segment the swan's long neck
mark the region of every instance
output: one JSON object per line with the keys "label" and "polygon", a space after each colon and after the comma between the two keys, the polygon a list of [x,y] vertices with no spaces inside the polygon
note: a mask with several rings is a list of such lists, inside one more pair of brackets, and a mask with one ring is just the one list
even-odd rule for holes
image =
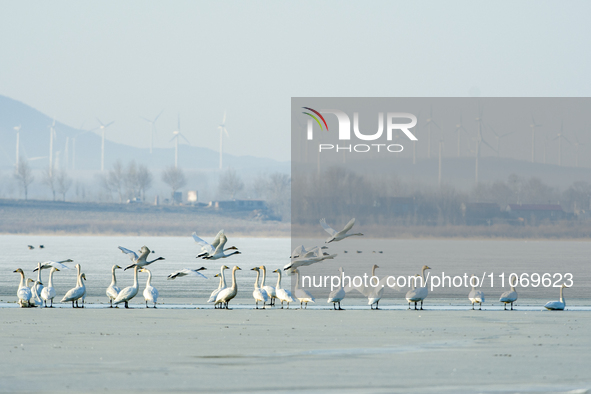
{"label": "swan's long neck", "polygon": [[[474,291],[475,290],[475,286],[473,284],[472,286],[472,290]],[[471,278],[475,277],[474,276],[473,274]],[[472,283],[474,283],[473,281]]]}
{"label": "swan's long neck", "polygon": [[21,276],[20,284],[19,285],[19,289],[25,287],[27,287],[26,280],[25,282],[25,277],[23,272],[19,272],[19,273]]}
{"label": "swan's long neck", "polygon": [[422,271],[422,281],[423,287],[427,287],[427,285],[425,277],[425,268],[423,268]]}
{"label": "swan's long neck", "polygon": [[147,287],[150,286],[151,286],[151,281],[152,275],[150,271],[148,271],[148,277],[146,285]]}
{"label": "swan's long neck", "polygon": [[376,270],[375,264],[372,268],[372,277],[375,276],[375,268]]}
{"label": "swan's long neck", "polygon": [[514,288],[515,284],[514,282],[516,281],[512,281],[511,284],[511,291],[515,291],[515,286]]}
{"label": "swan's long neck", "polygon": [[[340,276],[340,289],[344,288],[343,287],[343,282],[345,282],[341,279],[343,279],[343,271],[342,267],[339,268]],[[373,274],[372,275],[373,277]]]}
{"label": "swan's long neck", "polygon": [[236,278],[235,274],[236,270],[234,268],[232,271],[232,289],[237,289]]}
{"label": "swan's long neck", "polygon": [[561,287],[560,290],[560,302],[565,303],[565,301],[563,297],[563,291],[564,287]]}
{"label": "swan's long neck", "polygon": [[134,282],[133,287],[137,288],[138,286],[138,267],[136,264],[134,271]]}
{"label": "swan's long neck", "polygon": [[53,275],[55,271],[55,268],[53,268],[50,270],[48,282],[48,287],[53,287]]}
{"label": "swan's long neck", "polygon": [[259,289],[259,283],[258,285],[260,275],[260,271],[258,269],[257,272],[257,276],[255,281],[254,286],[255,289]]}
{"label": "swan's long neck", "polygon": [[82,276],[81,274],[78,278],[79,283],[79,287],[85,288],[84,279],[83,281]]}
{"label": "swan's long neck", "polygon": [[299,270],[297,270],[295,271],[296,275],[296,281],[295,288],[298,289],[300,288],[300,275]]}
{"label": "swan's long neck", "polygon": [[263,268],[262,271],[262,278],[261,285],[259,286],[263,287],[265,286],[266,274],[266,268]]}
{"label": "swan's long neck", "polygon": [[116,286],[117,282],[116,280],[116,276],[115,272],[116,268],[114,266],[112,269],[112,281],[110,286]]}
{"label": "swan's long neck", "polygon": [[277,286],[276,284],[277,289],[280,289],[281,287],[281,273],[282,272],[278,271],[278,275]]}
{"label": "swan's long neck", "polygon": [[224,271],[226,270],[222,269],[221,271],[220,286],[224,285],[223,286],[224,288],[227,287],[225,277]]}
{"label": "swan's long neck", "polygon": [[39,262],[37,269],[38,267],[37,276],[37,281],[40,282],[41,282],[41,265]]}

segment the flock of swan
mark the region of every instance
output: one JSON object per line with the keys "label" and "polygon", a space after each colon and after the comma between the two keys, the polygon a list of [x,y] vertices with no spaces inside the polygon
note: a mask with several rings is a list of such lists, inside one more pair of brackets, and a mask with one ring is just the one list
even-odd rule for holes
{"label": "flock of swan", "polygon": [[[315,299],[309,291],[301,287],[299,267],[306,266],[333,259],[338,255],[325,252],[326,246],[316,246],[308,249],[303,244],[292,251],[289,263],[283,268],[296,276],[294,293],[281,287],[282,272],[278,269],[273,271],[277,276],[276,286],[266,285],[267,271],[264,265],[251,268],[256,273],[253,295],[256,310],[261,302],[263,308],[276,305],[276,301],[280,301],[282,309],[296,302],[300,302],[300,309],[307,308],[308,303],[314,303]],[[137,253],[129,249],[119,246],[120,250],[129,257],[132,263],[125,268],[114,264],[111,269],[112,280],[106,291],[110,308],[124,303],[125,308],[129,308],[129,302],[139,293],[138,273],[147,273],[147,280],[143,293],[146,309],[151,303],[155,309],[160,292],[151,284],[152,276],[151,271],[146,267],[165,258],[147,259],[152,252],[147,246],[143,246]],[[74,261],[70,259],[60,261],[50,261],[39,263],[33,272],[37,272],[37,279],[26,278],[23,270],[19,268],[13,272],[20,274],[20,282],[17,292],[19,307],[53,307],[53,301],[57,294],[53,284],[53,276],[55,272],[70,269],[66,264]],[[338,288],[330,292],[327,302],[336,310],[343,310],[341,304],[348,292],[355,290],[367,297],[370,308],[377,310],[385,288],[387,277],[379,279],[377,286],[343,286],[342,282]],[[231,269],[231,285],[227,286],[225,272],[229,267],[223,264],[215,277],[219,277],[219,285],[211,294],[207,302],[213,304],[215,309],[229,309],[229,304],[238,294],[236,273],[241,267],[235,266]],[[192,238],[202,248],[196,258],[208,260],[224,259],[242,253],[234,246],[226,248],[227,238],[222,229],[210,244],[193,233]],[[405,295],[409,308],[414,302],[414,309],[423,310],[423,304],[429,293],[425,271],[432,268],[424,264],[420,275],[416,274],[417,281],[411,281],[411,289]],[[84,308],[84,301],[86,296],[85,275],[81,270],[80,264],[75,264],[77,285],[65,293],[60,303],[72,303],[73,308]],[[338,242],[352,236],[364,236],[360,233],[349,233],[355,223],[354,217],[340,232],[330,227],[324,219],[320,220],[321,227],[331,236],[324,243]],[[133,285],[121,289],[117,286],[116,269],[132,269],[134,273]],[[506,307],[509,303],[512,311],[518,296],[515,287],[518,278],[513,277],[510,290],[503,293],[499,300]],[[201,267],[196,269],[182,269],[167,276],[171,280],[187,276],[206,278],[200,271],[208,269]],[[473,286],[468,296],[473,308],[478,303],[480,311],[485,300],[483,291]],[[566,304],[563,295],[564,283],[560,289],[560,300],[548,302],[544,307],[550,310],[564,310]],[[47,286],[42,285],[41,274],[44,269],[50,269]],[[373,264],[372,269],[372,278],[376,276],[376,270],[380,266]],[[339,267],[341,278],[344,270]]]}

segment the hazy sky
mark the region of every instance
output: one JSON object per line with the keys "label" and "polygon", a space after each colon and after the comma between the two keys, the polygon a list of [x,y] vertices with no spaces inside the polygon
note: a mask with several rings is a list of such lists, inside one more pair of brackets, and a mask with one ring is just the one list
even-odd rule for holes
{"label": "hazy sky", "polygon": [[589,49],[591,3],[582,1],[557,2],[535,1],[480,2],[472,1],[395,2],[391,1],[206,2],[190,1],[75,1],[0,1],[0,93],[23,102],[71,126],[95,127],[95,116],[106,122],[115,120],[106,138],[141,147],[148,147],[148,124],[139,117],[155,117],[162,109],[166,110],[157,124],[159,145],[168,147],[180,111],[183,131],[193,145],[219,149],[217,126],[227,108],[227,129],[232,137],[224,142],[225,152],[289,160],[290,150],[290,96],[468,96],[477,91],[483,96],[589,96],[591,60]]}

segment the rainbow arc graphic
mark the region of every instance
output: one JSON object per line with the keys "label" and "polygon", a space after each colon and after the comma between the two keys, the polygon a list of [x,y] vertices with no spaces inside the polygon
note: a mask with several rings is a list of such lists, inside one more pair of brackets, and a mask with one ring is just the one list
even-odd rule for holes
{"label": "rainbow arc graphic", "polygon": [[322,131],[324,129],[322,124],[318,118],[318,117],[321,119],[325,126],[327,131],[328,131],[328,127],[326,122],[323,116],[317,111],[311,108],[307,107],[301,107],[303,108],[310,111],[314,113],[314,114],[307,112],[302,112],[302,113],[307,115],[314,119],[319,125]]}

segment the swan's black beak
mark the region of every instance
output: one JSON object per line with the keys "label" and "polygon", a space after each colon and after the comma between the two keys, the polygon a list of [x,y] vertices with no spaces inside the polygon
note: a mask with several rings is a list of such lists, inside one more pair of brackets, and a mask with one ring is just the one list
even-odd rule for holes
{"label": "swan's black beak", "polygon": [[199,267],[201,268],[197,269],[197,271],[206,270],[208,269],[205,267]]}

